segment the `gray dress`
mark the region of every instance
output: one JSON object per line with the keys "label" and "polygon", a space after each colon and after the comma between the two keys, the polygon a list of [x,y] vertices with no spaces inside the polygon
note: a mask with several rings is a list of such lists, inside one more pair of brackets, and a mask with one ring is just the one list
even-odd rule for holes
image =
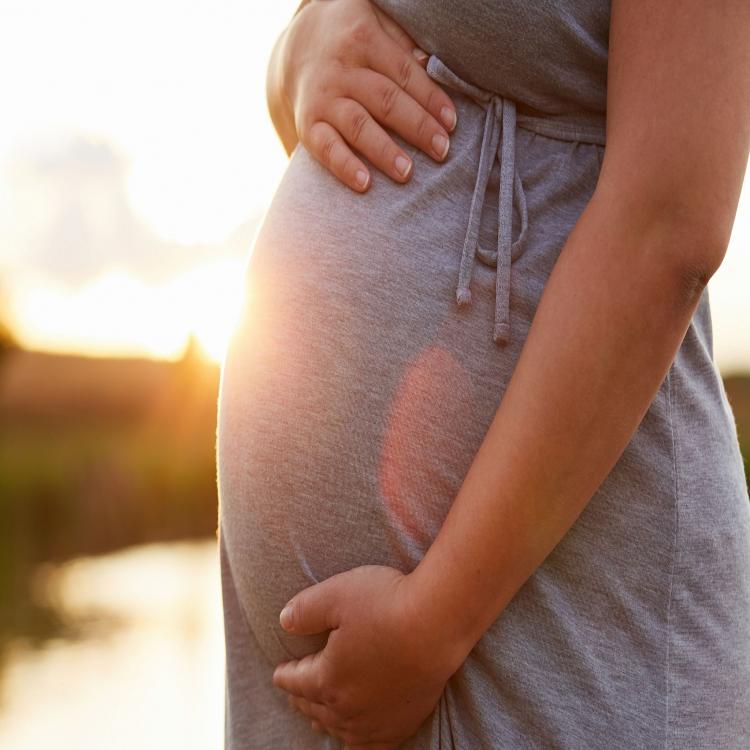
{"label": "gray dress", "polygon": [[[604,151],[609,4],[600,0],[483,1],[377,0],[431,55],[427,72],[453,97],[459,117],[449,156],[442,166],[398,138],[414,161],[413,178],[399,186],[374,169],[370,192],[360,196],[342,185],[298,145],[256,237],[248,265],[246,304],[223,366],[218,431],[220,546],[227,657],[226,748],[340,748],[340,742],[311,731],[308,719],[290,708],[270,679],[275,664],[321,649],[325,636],[291,637],[277,624],[280,609],[293,594],[332,575],[368,563],[413,570],[438,532],[509,383],[549,274],[574,224],[595,190]],[[577,521],[486,632],[444,690],[438,706],[404,748],[608,748],[750,748],[750,510],[735,425],[713,357],[709,298],[706,290],[670,369],[635,435]]]}

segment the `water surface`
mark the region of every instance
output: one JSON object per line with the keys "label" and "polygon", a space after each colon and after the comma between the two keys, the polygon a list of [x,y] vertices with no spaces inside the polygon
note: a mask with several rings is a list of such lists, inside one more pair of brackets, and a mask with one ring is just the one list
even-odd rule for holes
{"label": "water surface", "polygon": [[223,735],[224,668],[218,559],[215,541],[144,545],[106,556],[78,559],[56,566],[41,568],[35,588],[40,599],[52,605],[69,628],[69,637],[51,639],[37,647],[19,637],[9,644],[0,682],[0,747],[4,750],[39,750],[52,747],[62,750],[200,749],[220,748]]}

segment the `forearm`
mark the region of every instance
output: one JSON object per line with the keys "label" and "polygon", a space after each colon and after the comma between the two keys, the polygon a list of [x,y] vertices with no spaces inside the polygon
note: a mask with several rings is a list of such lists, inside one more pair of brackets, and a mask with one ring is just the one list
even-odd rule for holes
{"label": "forearm", "polygon": [[[284,61],[285,47],[288,38],[289,26],[287,26],[278,37],[272,51],[269,61],[266,77],[266,94],[268,111],[275,129],[287,154],[291,155],[298,141],[293,110],[284,91]],[[312,0],[302,0],[294,14],[295,16]]]}
{"label": "forearm", "polygon": [[595,195],[571,232],[545,288],[517,366],[490,427],[436,540],[412,575],[419,620],[439,629],[445,640],[469,651],[571,526],[622,453],[652,401],[680,345],[706,281],[687,272],[691,265],[679,260],[697,241],[684,242],[689,229],[658,218],[639,219],[624,207],[625,201]]}

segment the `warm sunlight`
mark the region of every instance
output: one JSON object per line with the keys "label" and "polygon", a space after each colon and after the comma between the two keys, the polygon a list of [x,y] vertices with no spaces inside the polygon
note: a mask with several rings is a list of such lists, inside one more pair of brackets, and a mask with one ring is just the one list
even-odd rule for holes
{"label": "warm sunlight", "polygon": [[234,323],[239,313],[242,300],[244,273],[244,264],[236,261],[219,261],[179,275],[169,286],[168,296],[174,300],[176,309],[182,309],[182,319],[196,336],[201,346],[210,358],[218,362],[222,359],[227,347]]}
{"label": "warm sunlight", "polygon": [[179,356],[190,333],[195,334],[202,348],[211,359],[217,362],[221,360],[241,303],[244,275],[244,261],[227,259],[206,263],[185,272],[162,284],[148,284],[123,271],[115,270],[107,272],[81,288],[71,291],[60,285],[36,282],[12,298],[12,319],[24,321],[17,328],[37,347],[73,352],[84,351],[101,356],[127,354],[171,358]]}
{"label": "warm sunlight", "polygon": [[[23,74],[4,78],[5,115],[0,121],[0,320],[9,326],[26,347],[93,354],[177,357],[191,331],[214,360],[221,356],[237,301],[237,285],[261,217],[288,162],[267,113],[263,70],[276,36],[299,3],[295,0],[260,5],[234,0],[219,4],[198,0],[188,6],[173,0],[155,3],[138,0],[125,6],[79,0],[57,5],[46,0],[6,0],[0,30],[0,64],[4,70],[23,70]],[[746,324],[748,305],[745,289],[750,257],[745,251],[750,231],[750,196],[743,195],[726,261],[711,282],[716,357],[722,370],[742,369],[750,363]]]}
{"label": "warm sunlight", "polygon": [[56,5],[46,0],[9,0],[3,5],[0,29],[0,66],[24,73],[4,77],[4,116],[0,121],[0,324],[9,325],[18,341],[28,348],[103,356],[178,357],[192,333],[212,360],[221,360],[239,303],[243,276],[257,226],[288,161],[267,114],[262,70],[276,37],[299,3],[295,0],[261,5],[232,0],[218,4],[204,0],[193,3],[136,1],[125,6],[81,0]]}

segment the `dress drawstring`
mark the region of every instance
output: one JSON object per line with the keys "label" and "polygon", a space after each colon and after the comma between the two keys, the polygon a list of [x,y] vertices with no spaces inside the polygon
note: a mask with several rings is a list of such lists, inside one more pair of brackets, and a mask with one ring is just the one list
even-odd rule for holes
{"label": "dress drawstring", "polygon": [[[516,108],[514,101],[498,96],[493,96],[487,106],[480,158],[480,166],[472,198],[468,225],[461,257],[456,298],[459,305],[468,304],[472,298],[469,288],[475,251],[483,262],[497,268],[495,318],[493,337],[496,343],[507,344],[510,337],[510,280],[511,262],[517,258],[526,235],[528,223],[526,200],[521,180],[515,167]],[[489,253],[478,245],[478,239],[482,208],[487,184],[496,152],[500,160],[500,179],[498,209],[497,250]],[[516,241],[512,242],[513,203],[517,201],[521,222],[521,232]],[[501,151],[497,151],[501,130],[502,134]]]}
{"label": "dress drawstring", "polygon": [[[469,211],[469,218],[461,256],[456,293],[458,305],[467,305],[471,300],[470,283],[475,255],[486,265],[496,267],[495,314],[493,338],[497,344],[507,344],[510,339],[510,278],[512,262],[518,259],[524,247],[528,225],[527,203],[523,185],[516,166],[516,140],[517,128],[522,128],[550,138],[577,143],[606,145],[606,114],[597,112],[578,112],[550,114],[537,110],[535,115],[525,111],[518,113],[515,100],[474,85],[460,77],[434,54],[429,57],[426,70],[434,80],[468,96],[486,110],[478,171]],[[496,156],[500,162],[497,239],[497,249],[490,252],[478,245],[483,204],[490,175]],[[522,223],[520,233],[516,241],[512,241],[513,211],[516,206]]]}
{"label": "dress drawstring", "polygon": [[[526,200],[521,180],[515,167],[516,108],[514,100],[484,92],[459,78],[433,55],[428,62],[428,72],[433,77],[478,99],[485,105],[486,114],[480,154],[479,169],[471,202],[468,225],[461,256],[456,297],[458,305],[466,305],[472,300],[469,286],[476,253],[484,264],[496,267],[495,316],[493,336],[495,343],[506,345],[510,338],[510,280],[511,262],[518,257],[527,232],[528,220]],[[482,209],[487,185],[496,154],[500,161],[500,178],[498,209],[497,250],[489,252],[478,245]],[[516,241],[512,242],[513,204],[517,204],[521,220],[521,232]]]}

